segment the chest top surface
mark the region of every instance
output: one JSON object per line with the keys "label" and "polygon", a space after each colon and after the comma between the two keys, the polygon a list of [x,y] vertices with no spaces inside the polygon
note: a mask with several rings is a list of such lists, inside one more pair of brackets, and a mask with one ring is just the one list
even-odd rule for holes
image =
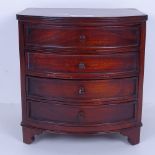
{"label": "chest top surface", "polygon": [[131,17],[142,17],[146,19],[147,19],[147,15],[143,13],[136,9],[106,9],[96,8],[98,9],[90,8],[28,8],[17,14],[17,18],[21,17],[22,16],[43,17],[57,17],[55,18],[62,17],[81,17],[86,18],[90,17],[91,18],[95,17],[108,18],[114,18]]}

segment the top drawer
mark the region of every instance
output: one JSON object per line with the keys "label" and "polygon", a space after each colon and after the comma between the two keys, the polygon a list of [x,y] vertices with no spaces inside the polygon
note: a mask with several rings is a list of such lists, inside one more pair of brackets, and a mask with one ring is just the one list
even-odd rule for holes
{"label": "top drawer", "polygon": [[25,34],[26,38],[25,39],[26,45],[35,46],[48,47],[68,47],[72,48],[77,47],[108,47],[106,48],[122,47],[137,46],[139,43],[139,39],[140,35],[138,26],[111,26],[86,27],[66,26],[56,26],[38,25],[32,24],[34,25],[26,25],[25,28]]}

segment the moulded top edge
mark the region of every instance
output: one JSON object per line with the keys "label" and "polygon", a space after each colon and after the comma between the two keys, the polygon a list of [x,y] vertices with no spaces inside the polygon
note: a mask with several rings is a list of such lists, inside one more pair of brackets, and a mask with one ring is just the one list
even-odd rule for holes
{"label": "moulded top edge", "polygon": [[79,18],[99,18],[97,17],[104,18],[110,18],[135,17],[140,17],[145,19],[145,20],[147,19],[147,15],[143,13],[136,9],[122,8],[118,9],[113,9],[91,8],[28,8],[17,14],[17,19],[20,19],[20,17],[32,17],[37,18],[35,17],[44,18],[60,18],[64,17]]}

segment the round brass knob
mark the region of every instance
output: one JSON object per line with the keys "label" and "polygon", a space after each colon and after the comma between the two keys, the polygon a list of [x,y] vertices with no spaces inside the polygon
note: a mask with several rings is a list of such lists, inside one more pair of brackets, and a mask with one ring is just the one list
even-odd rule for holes
{"label": "round brass knob", "polygon": [[80,88],[78,93],[80,94],[78,95],[84,95],[85,93],[85,89],[82,87]]}
{"label": "round brass knob", "polygon": [[80,62],[78,65],[79,69],[85,69],[86,67],[84,63]]}
{"label": "round brass knob", "polygon": [[79,39],[80,37],[80,41],[84,41],[86,38],[86,36],[84,35],[80,35]]}

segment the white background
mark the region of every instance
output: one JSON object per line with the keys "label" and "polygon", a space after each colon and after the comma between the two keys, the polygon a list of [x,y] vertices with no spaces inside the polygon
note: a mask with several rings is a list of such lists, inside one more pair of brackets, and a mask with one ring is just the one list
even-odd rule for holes
{"label": "white background", "polygon": [[[22,154],[36,154],[65,155],[73,154],[96,155],[105,153],[106,154],[124,154],[141,155],[146,153],[150,155],[155,154],[154,148],[155,142],[155,102],[155,64],[155,0],[0,0],[0,154],[7,155]],[[147,25],[146,51],[145,68],[144,90],[143,109],[143,119],[144,127],[142,128],[141,141],[139,145],[133,147],[126,142],[123,137],[112,135],[87,138],[62,137],[50,135],[46,136],[41,136],[39,140],[29,146],[22,143],[22,138],[21,129],[19,125],[21,120],[20,99],[19,57],[18,42],[18,29],[17,25],[16,14],[27,7],[54,7],[61,8],[65,7],[70,8],[136,8],[147,14],[149,18]]]}

